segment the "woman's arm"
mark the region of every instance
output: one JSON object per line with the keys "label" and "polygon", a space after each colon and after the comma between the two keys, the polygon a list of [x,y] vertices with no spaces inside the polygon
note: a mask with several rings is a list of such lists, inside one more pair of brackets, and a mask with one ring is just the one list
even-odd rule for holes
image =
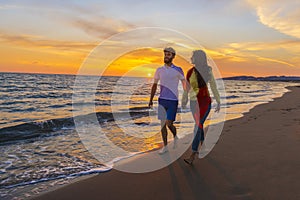
{"label": "woman's arm", "polygon": [[185,108],[187,104],[188,100],[188,91],[186,90],[184,90],[182,98],[182,100],[181,104],[182,108]]}
{"label": "woman's arm", "polygon": [[211,71],[211,78],[209,84],[210,82],[210,86],[214,96],[217,102],[217,106],[215,110],[217,112],[219,112],[220,108],[220,97],[217,87],[215,79],[213,74]]}

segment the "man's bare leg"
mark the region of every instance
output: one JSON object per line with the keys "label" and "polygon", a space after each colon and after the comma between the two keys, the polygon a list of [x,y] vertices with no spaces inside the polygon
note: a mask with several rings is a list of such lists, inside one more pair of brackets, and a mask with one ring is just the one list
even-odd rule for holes
{"label": "man's bare leg", "polygon": [[172,120],[166,120],[166,124],[172,133],[174,137],[177,135],[177,131],[175,126],[174,125]]}
{"label": "man's bare leg", "polygon": [[161,132],[164,145],[165,146],[167,146],[168,142],[167,141],[167,134],[166,121],[165,120],[161,120]]}

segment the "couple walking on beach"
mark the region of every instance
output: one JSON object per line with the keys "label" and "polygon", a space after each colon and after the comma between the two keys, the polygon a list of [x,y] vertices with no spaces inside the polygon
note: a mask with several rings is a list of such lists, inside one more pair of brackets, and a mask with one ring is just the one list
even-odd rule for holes
{"label": "couple walking on beach", "polygon": [[176,51],[171,47],[164,48],[164,61],[165,65],[157,69],[154,76],[154,82],[151,89],[150,101],[148,106],[153,107],[153,99],[157,89],[158,82],[160,82],[160,95],[158,99],[158,118],[161,122],[161,132],[164,145],[158,154],[163,154],[168,152],[168,147],[167,134],[168,136],[167,127],[168,127],[174,137],[174,147],[176,147],[178,139],[176,128],[173,123],[175,121],[178,107],[178,88],[179,82],[181,80],[184,91],[182,99],[181,106],[183,108],[188,104],[188,96],[190,96],[190,108],[195,122],[194,131],[194,138],[192,144],[192,152],[189,158],[183,160],[188,164],[192,164],[198,152],[199,145],[202,145],[204,140],[204,123],[211,109],[211,102],[212,102],[207,85],[209,84],[217,103],[216,112],[219,112],[220,108],[220,97],[216,85],[215,79],[212,72],[212,68],[207,63],[207,58],[205,52],[201,50],[194,50],[190,61],[194,66],[190,69],[189,69],[185,78],[182,68],[174,65],[173,60],[176,55]]}

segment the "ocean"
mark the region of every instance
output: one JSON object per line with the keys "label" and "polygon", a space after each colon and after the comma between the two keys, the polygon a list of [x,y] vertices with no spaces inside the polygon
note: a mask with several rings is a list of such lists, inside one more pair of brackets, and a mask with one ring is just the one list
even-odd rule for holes
{"label": "ocean", "polygon": [[[27,198],[56,185],[69,183],[73,179],[87,175],[107,172],[111,169],[114,162],[123,156],[110,154],[110,149],[105,145],[100,144],[96,147],[102,156],[100,160],[92,155],[83,143],[74,123],[74,117],[85,118],[91,115],[95,115],[102,132],[106,134],[114,144],[134,153],[142,153],[161,147],[160,123],[156,118],[157,102],[155,102],[153,111],[147,108],[152,82],[152,78],[122,77],[106,77],[86,76],[80,77],[82,81],[80,85],[75,84],[76,75],[68,75],[28,74],[16,73],[0,73],[1,89],[0,108],[0,195],[0,199]],[[241,81],[225,80],[224,85],[224,90],[221,94],[222,103],[220,112],[225,116],[222,120],[209,117],[206,124],[212,124],[240,117],[256,105],[269,102],[287,92],[286,86],[296,85],[293,83],[281,82]],[[189,115],[189,110],[179,109],[178,115],[180,120],[180,126],[185,127],[185,132],[192,132],[193,119],[184,117]],[[144,136],[151,135],[151,141],[144,137],[132,137],[124,136],[124,132],[139,133]],[[214,100],[212,108],[216,105]],[[180,94],[182,94],[182,88],[180,88]]]}

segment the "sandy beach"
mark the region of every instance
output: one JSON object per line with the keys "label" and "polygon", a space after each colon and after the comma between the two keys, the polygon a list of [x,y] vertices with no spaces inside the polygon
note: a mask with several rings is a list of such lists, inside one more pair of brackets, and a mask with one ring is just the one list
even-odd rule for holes
{"label": "sandy beach", "polygon": [[65,186],[56,190],[42,194],[34,199],[44,200],[53,199],[147,199],[244,199],[300,199],[300,159],[299,155],[300,149],[300,86],[298,87],[288,87],[291,91],[269,103],[256,106],[241,118],[232,120],[226,122],[221,136],[217,144],[209,155],[202,159],[197,159],[192,166],[188,166],[182,159],[190,154],[190,149],[179,159],[169,166],[154,172],[138,174],[127,173],[113,170]]}

